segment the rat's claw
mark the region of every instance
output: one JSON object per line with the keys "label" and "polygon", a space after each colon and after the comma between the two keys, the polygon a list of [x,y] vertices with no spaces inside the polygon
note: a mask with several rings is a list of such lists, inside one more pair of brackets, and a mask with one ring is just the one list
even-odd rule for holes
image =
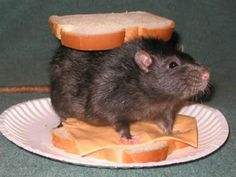
{"label": "rat's claw", "polygon": [[140,143],[140,137],[138,136],[132,136],[132,138],[130,139],[125,138],[127,137],[122,137],[121,135],[120,140],[121,142],[125,144],[136,144]]}

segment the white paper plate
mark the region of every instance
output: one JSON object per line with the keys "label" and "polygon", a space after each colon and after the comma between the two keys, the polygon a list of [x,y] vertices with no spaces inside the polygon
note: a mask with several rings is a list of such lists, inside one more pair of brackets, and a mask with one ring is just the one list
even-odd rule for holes
{"label": "white paper plate", "polygon": [[33,153],[57,160],[80,165],[103,167],[122,168],[130,168],[147,167],[160,166],[191,161],[209,155],[223,145],[227,138],[229,133],[229,130],[227,122],[224,116],[217,110],[204,105],[196,104],[184,107],[180,112],[182,114],[193,116],[197,119],[199,138],[199,148],[188,147],[180,150],[177,150],[173,153],[164,161],[148,163],[143,163],[121,164],[90,158],[81,158],[80,156],[67,153],[53,146],[51,140],[50,130],[58,125],[59,119],[53,110],[49,98],[44,98],[18,104],[9,108],[0,115],[0,130],[5,137],[17,145]]}

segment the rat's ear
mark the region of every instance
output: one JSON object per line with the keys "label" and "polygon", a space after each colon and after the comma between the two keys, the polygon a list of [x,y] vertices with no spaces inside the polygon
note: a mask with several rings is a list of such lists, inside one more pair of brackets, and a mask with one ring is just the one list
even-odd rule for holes
{"label": "rat's ear", "polygon": [[135,58],[135,62],[136,62],[140,69],[146,72],[147,72],[150,70],[148,69],[149,67],[152,63],[152,59],[150,55],[146,52],[142,50],[138,51],[137,51],[134,58]]}

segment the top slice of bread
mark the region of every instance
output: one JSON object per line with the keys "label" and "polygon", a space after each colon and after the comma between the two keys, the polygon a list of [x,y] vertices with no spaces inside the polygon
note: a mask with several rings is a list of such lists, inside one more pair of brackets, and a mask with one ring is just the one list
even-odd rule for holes
{"label": "top slice of bread", "polygon": [[[137,11],[133,12],[115,13],[93,14],[82,14],[72,15],[58,16],[54,15],[49,17],[49,24],[53,33],[57,38],[61,40],[62,44],[68,47],[77,49],[81,49],[82,44],[82,50],[102,50],[111,49],[117,47],[123,43],[136,38],[141,37],[154,37],[159,38],[165,40],[169,39],[175,27],[175,23],[172,20],[149,13],[141,11]],[[93,43],[100,43],[95,45],[95,48]]]}

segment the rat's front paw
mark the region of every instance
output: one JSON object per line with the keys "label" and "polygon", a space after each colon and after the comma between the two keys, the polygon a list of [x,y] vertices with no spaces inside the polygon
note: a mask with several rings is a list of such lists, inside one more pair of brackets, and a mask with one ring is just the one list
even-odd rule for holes
{"label": "rat's front paw", "polygon": [[120,140],[123,144],[136,144],[140,143],[140,137],[138,136],[133,136],[130,138],[122,137],[121,135]]}

